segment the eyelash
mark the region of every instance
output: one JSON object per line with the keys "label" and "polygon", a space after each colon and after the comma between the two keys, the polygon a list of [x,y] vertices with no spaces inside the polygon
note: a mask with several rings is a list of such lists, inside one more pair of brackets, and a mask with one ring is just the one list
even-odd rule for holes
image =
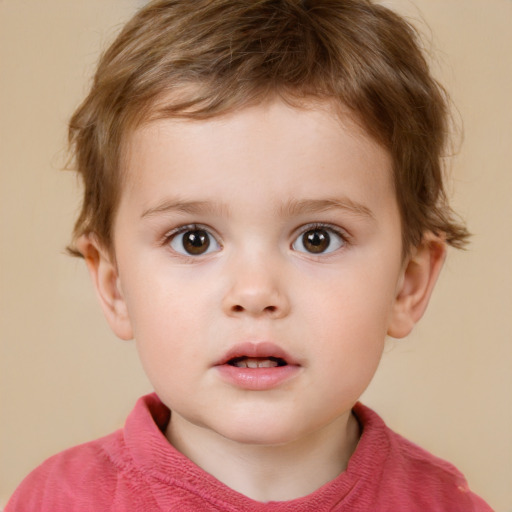
{"label": "eyelash", "polygon": [[[309,231],[321,230],[326,231],[335,235],[342,241],[342,246],[338,249],[331,251],[319,253],[318,256],[325,256],[332,253],[340,250],[351,244],[351,238],[349,234],[344,230],[334,225],[327,223],[320,223],[312,223],[301,227],[294,239],[292,246],[302,237]],[[309,253],[310,255],[315,256],[315,253]]]}
{"label": "eyelash", "polygon": [[219,241],[219,236],[214,235],[213,231],[210,227],[200,224],[188,224],[186,225],[182,225],[168,232],[162,237],[161,242],[162,245],[169,245],[176,237],[180,235],[188,232],[199,231],[205,231],[216,241],[218,245],[222,246]]}
{"label": "eyelash", "polygon": [[[349,234],[345,231],[336,226],[326,223],[313,223],[302,226],[296,233],[290,246],[293,247],[301,237],[310,231],[323,230],[336,236],[342,241],[341,247],[333,250],[316,254],[312,252],[305,251],[312,256],[324,256],[344,248],[351,243]],[[186,224],[178,227],[168,232],[162,237],[161,244],[166,246],[170,246],[171,242],[179,235],[192,231],[206,231],[222,249],[222,245],[219,241],[219,237],[214,235],[211,228],[200,224]],[[177,253],[185,257],[189,256],[191,259],[197,259],[199,255]],[[303,251],[298,251],[294,249],[298,252],[305,252]]]}

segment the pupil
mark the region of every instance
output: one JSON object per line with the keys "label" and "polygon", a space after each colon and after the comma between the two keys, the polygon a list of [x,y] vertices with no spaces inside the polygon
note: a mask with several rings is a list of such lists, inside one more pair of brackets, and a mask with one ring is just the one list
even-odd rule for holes
{"label": "pupil", "polygon": [[304,246],[309,252],[314,253],[321,253],[325,251],[329,246],[330,242],[330,237],[327,231],[319,229],[307,231],[303,236],[303,242]]}
{"label": "pupil", "polygon": [[185,233],[183,240],[183,244],[186,251],[191,254],[197,255],[202,254],[207,251],[210,244],[209,235],[203,230],[196,230]]}

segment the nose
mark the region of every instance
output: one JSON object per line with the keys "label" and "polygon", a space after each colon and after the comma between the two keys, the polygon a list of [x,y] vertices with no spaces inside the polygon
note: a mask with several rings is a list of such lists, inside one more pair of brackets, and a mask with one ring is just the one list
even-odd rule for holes
{"label": "nose", "polygon": [[230,285],[223,299],[223,311],[230,316],[241,316],[246,315],[256,317],[282,318],[289,314],[290,306],[289,299],[285,292],[285,277],[278,264],[262,257],[257,262],[253,259],[241,261],[231,267],[229,281]]}

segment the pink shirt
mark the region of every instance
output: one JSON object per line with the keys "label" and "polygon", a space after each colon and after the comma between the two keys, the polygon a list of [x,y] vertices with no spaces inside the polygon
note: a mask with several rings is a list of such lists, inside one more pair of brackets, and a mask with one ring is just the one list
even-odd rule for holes
{"label": "pink shirt", "polygon": [[452,465],[435,457],[388,429],[378,415],[363,405],[356,404],[354,412],[362,427],[362,436],[345,472],[310,495],[292,501],[260,503],[232,490],[201,469],[172,447],[163,434],[170,417],[169,411],[153,393],[141,398],[128,418],[124,428],[106,437],[68,450],[47,460],[24,480],[7,505],[5,512],[142,511],[170,511],[189,512],[214,511],[279,512],[322,511],[351,512],[418,511],[476,512],[491,511],[490,507],[468,489],[465,479]]}

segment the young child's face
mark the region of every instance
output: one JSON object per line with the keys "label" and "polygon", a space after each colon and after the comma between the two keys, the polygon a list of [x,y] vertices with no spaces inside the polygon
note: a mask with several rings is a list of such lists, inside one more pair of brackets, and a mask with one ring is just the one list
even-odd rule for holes
{"label": "young child's face", "polygon": [[198,121],[164,119],[148,123],[134,132],[129,142],[125,162],[126,181],[114,227],[115,265],[107,276],[117,288],[112,303],[111,325],[122,338],[135,337],[142,363],[158,395],[182,425],[198,425],[230,439],[249,443],[276,444],[299,439],[347,417],[351,408],[372,379],[382,353],[385,336],[397,320],[396,303],[403,287],[404,265],[402,256],[400,216],[393,187],[391,161],[388,152],[367,136],[349,117],[342,124],[327,103],[300,110],[277,100],[210,120]]}

